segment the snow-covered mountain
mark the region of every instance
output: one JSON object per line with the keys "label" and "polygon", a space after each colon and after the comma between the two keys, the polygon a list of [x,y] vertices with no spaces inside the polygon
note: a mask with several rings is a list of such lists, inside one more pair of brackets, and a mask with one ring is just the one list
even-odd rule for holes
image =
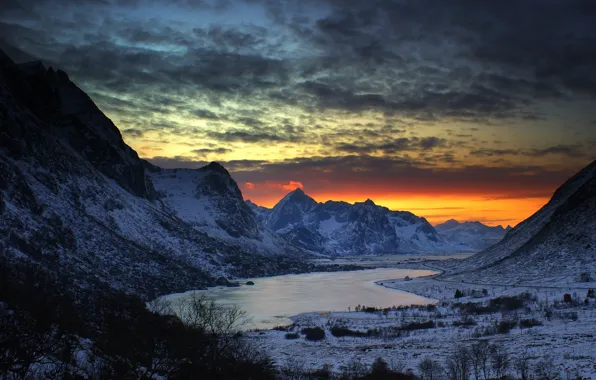
{"label": "snow-covered mountain", "polygon": [[546,285],[551,284],[570,284],[579,282],[582,273],[587,273],[593,280],[596,275],[596,160],[557,189],[550,201],[536,213],[509,231],[500,242],[459,263],[455,263],[444,278],[460,281],[520,284]]}
{"label": "snow-covered mountain", "polygon": [[167,207],[174,211],[179,218],[193,226],[197,230],[203,232],[211,237],[234,244],[241,244],[244,248],[265,253],[277,253],[281,252],[298,254],[299,250],[289,244],[277,234],[267,228],[244,200],[242,194],[237,185],[227,170],[218,163],[213,162],[208,165],[199,169],[163,169],[155,167],[149,167],[148,174],[158,193],[159,199],[163,201]]}
{"label": "snow-covered mountain", "polygon": [[96,282],[108,283],[114,287],[144,295],[190,289],[206,285],[219,275],[253,276],[292,272],[303,267],[302,253],[262,226],[244,201],[234,181],[220,165],[212,164],[195,171],[174,171],[162,170],[140,159],[135,151],[125,144],[118,129],[97,107],[89,97],[71,81],[65,71],[46,69],[41,62],[16,64],[0,50],[0,258],[10,260],[20,259],[37,262],[66,276],[72,276],[85,286],[92,286]]}
{"label": "snow-covered mountain", "polygon": [[262,212],[266,217],[266,225],[284,237],[294,245],[317,253],[351,255],[390,253],[448,253],[471,250],[467,247],[452,243],[443,238],[426,220],[409,212],[395,211],[376,205],[370,199],[360,203],[351,204],[344,202],[328,201],[324,203],[318,203],[299,188],[286,195],[269,213]]}
{"label": "snow-covered mountain", "polygon": [[457,220],[451,219],[443,223],[434,226],[435,230],[440,234],[452,242],[458,243],[472,248],[478,250],[484,249],[500,241],[503,237],[512,227],[508,226],[504,229],[501,225],[493,227],[485,225],[477,221],[458,222]]}
{"label": "snow-covered mountain", "polygon": [[258,205],[254,203],[250,200],[246,200],[245,202],[246,204],[253,212],[260,221],[263,222],[266,220],[269,215],[271,211],[271,209],[261,206]]}

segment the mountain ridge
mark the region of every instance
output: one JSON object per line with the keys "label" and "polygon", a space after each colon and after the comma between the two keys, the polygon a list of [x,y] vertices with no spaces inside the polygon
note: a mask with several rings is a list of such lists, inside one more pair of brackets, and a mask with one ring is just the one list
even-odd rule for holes
{"label": "mountain ridge", "polygon": [[[305,249],[319,253],[337,255],[395,253],[452,253],[473,250],[469,247],[458,243],[453,244],[440,236],[425,218],[417,216],[407,211],[393,211],[383,206],[378,206],[370,199],[352,204],[340,201],[317,202],[306,194],[302,189],[297,189],[285,195],[272,209],[259,208],[260,218],[265,221],[266,225],[283,236],[293,244]],[[254,211],[258,206],[251,202]]]}
{"label": "mountain ridge", "polygon": [[504,229],[501,225],[495,226],[488,226],[478,221],[470,221],[460,222],[454,219],[450,219],[445,222],[434,226],[435,229],[443,236],[452,241],[468,246],[477,250],[481,250],[499,242],[512,227],[508,226]]}

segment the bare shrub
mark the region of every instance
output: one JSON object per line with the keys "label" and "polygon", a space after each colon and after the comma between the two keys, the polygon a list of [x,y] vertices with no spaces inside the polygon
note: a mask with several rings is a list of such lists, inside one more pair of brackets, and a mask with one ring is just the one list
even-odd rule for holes
{"label": "bare shrub", "polygon": [[295,356],[290,356],[285,364],[281,369],[285,379],[297,380],[308,379],[308,374],[307,374],[305,361]]}
{"label": "bare shrub", "polygon": [[439,362],[429,357],[425,357],[418,365],[418,369],[420,373],[422,380],[437,380],[441,379],[443,374],[444,370]]}
{"label": "bare shrub", "polygon": [[353,379],[365,376],[368,372],[368,366],[359,361],[353,360],[348,363],[340,368],[342,372],[341,371],[340,379]]}
{"label": "bare shrub", "polygon": [[172,308],[181,320],[190,326],[206,332],[221,336],[226,336],[233,335],[240,331],[241,327],[251,322],[245,311],[236,306],[228,307],[217,305],[213,299],[210,299],[206,293],[193,292],[189,296],[178,300],[172,306]]}
{"label": "bare shrub", "polygon": [[306,340],[315,341],[323,340],[325,337],[325,330],[320,327],[314,327],[312,328],[304,328],[300,331],[305,335]]}
{"label": "bare shrub", "polygon": [[511,321],[503,320],[501,321],[500,321],[497,327],[497,333],[502,334],[508,334],[512,328],[513,328],[517,325],[517,321]]}
{"label": "bare shrub", "polygon": [[542,326],[543,324],[542,322],[534,318],[530,318],[532,319],[521,319],[519,323],[521,329],[522,328],[528,328],[536,326]]}

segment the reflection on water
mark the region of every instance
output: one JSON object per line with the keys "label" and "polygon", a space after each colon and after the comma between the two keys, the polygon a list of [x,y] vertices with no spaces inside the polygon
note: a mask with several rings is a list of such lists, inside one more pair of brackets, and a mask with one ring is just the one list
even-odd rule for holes
{"label": "reflection on water", "polygon": [[[358,305],[381,307],[416,304],[428,304],[434,301],[416,295],[375,285],[375,281],[431,275],[433,271],[397,269],[375,269],[358,271],[325,273],[313,273],[252,279],[254,286],[243,285],[237,288],[218,287],[205,291],[221,305],[237,305],[252,317],[252,324],[247,329],[268,328],[291,323],[288,317],[304,312],[345,311]],[[172,302],[193,292],[165,296]]]}

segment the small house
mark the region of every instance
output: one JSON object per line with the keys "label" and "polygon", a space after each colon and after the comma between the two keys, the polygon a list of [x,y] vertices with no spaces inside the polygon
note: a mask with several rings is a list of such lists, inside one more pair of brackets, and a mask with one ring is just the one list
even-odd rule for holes
{"label": "small house", "polygon": [[580,282],[591,282],[592,280],[590,274],[591,273],[585,272],[580,274]]}

